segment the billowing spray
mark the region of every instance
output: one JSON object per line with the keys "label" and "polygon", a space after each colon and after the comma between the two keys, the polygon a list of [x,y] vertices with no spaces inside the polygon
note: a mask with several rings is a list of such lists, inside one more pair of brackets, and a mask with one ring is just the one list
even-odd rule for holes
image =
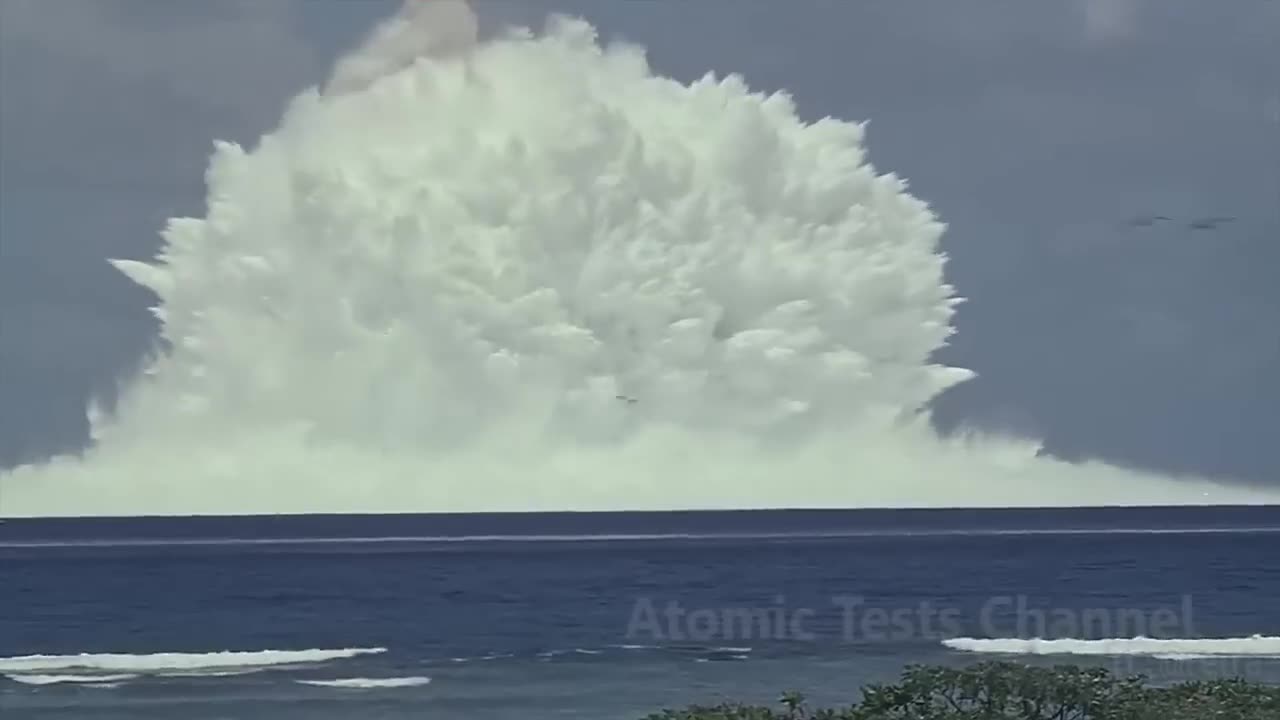
{"label": "billowing spray", "polygon": [[652,74],[639,48],[602,46],[585,22],[559,17],[540,36],[522,31],[476,45],[475,18],[461,2],[412,2],[337,67],[324,92],[304,92],[253,150],[220,142],[209,164],[207,217],[172,220],[154,262],[117,261],[115,266],[157,295],[165,349],[125,390],[114,412],[95,415],[94,446],[81,457],[61,457],[2,476],[8,515],[1124,504],[1263,502],[1262,492],[1040,457],[1035,441],[994,437],[938,438],[928,421],[928,402],[972,373],[930,361],[949,335],[956,298],[944,279],[940,223],[897,177],[877,173],[863,154],[863,126],[829,119],[806,125],[785,94],[755,94],[735,75],[684,85]]}
{"label": "billowing spray", "polygon": [[396,15],[380,24],[360,47],[338,60],[325,89],[326,94],[348,93],[366,88],[375,80],[401,70],[420,58],[454,58],[467,56],[477,45],[478,25],[476,16],[465,0],[408,0]]}

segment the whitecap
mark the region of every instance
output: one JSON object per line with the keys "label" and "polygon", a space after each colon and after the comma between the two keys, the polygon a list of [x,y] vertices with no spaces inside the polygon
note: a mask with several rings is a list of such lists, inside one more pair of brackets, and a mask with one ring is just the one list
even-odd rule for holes
{"label": "whitecap", "polygon": [[15,682],[36,686],[66,684],[86,685],[92,687],[118,687],[121,682],[138,678],[137,674],[83,675],[27,674],[6,674],[5,677]]}
{"label": "whitecap", "polygon": [[168,671],[188,671],[246,669],[291,665],[307,665],[386,652],[385,648],[356,648],[352,649],[317,649],[293,651],[277,650],[194,653],[117,654],[37,655],[0,657],[0,673],[47,673],[76,670],[162,674]]}
{"label": "whitecap", "polygon": [[345,689],[389,689],[424,686],[431,682],[430,677],[420,676],[412,676],[410,677],[386,678],[352,678],[328,680],[295,680],[299,684],[322,687]]}
{"label": "whitecap", "polygon": [[1249,637],[1221,638],[1160,639],[1143,637],[1088,640],[1076,639],[957,638],[944,640],[942,644],[949,648],[966,652],[996,654],[1029,655],[1147,656],[1170,659],[1200,659],[1214,657],[1280,657],[1280,637],[1254,635]]}

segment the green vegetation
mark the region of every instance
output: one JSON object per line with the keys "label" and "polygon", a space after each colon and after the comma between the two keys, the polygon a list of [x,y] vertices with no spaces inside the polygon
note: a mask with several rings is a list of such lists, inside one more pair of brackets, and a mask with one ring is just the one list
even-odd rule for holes
{"label": "green vegetation", "polygon": [[1280,720],[1280,688],[1235,680],[1186,683],[1169,687],[1149,687],[1142,676],[1117,678],[1104,669],[1069,666],[1033,667],[1003,662],[991,662],[964,668],[909,666],[898,683],[866,686],[860,703],[843,709],[812,709],[797,692],[784,694],[775,708],[731,704],[663,711],[644,720]]}

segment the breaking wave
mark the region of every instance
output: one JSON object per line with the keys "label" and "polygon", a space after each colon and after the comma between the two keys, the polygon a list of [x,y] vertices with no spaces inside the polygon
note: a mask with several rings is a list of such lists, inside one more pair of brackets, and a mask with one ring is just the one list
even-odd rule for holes
{"label": "breaking wave", "polygon": [[91,687],[110,688],[116,687],[122,682],[138,678],[137,674],[70,675],[19,674],[8,674],[3,677],[22,684],[37,686],[65,684],[80,685],[86,685]]}
{"label": "breaking wave", "polygon": [[170,221],[155,261],[115,260],[115,267],[158,297],[163,347],[111,406],[91,406],[92,448],[3,475],[3,515],[141,514],[1181,504],[1265,502],[1261,491],[1042,457],[1036,441],[971,434],[940,438],[929,421],[929,402],[973,373],[930,360],[951,333],[957,297],[944,278],[943,225],[902,180],[867,161],[863,126],[831,118],[804,123],[787,94],[754,94],[740,77],[709,75],[688,85],[654,75],[636,46],[600,44],[588,23],[557,17],[541,35],[520,31],[477,44],[473,15],[457,1],[414,2],[341,63],[324,91],[310,89],[293,100],[278,127],[252,148],[217,142],[207,173],[208,213]]}
{"label": "breaking wave", "polygon": [[1151,656],[1159,659],[1184,660],[1218,657],[1280,657],[1280,638],[1255,635],[1246,638],[1192,639],[1160,639],[1140,637],[1092,640],[1068,639],[1021,639],[1003,638],[991,639],[957,638],[944,640],[942,644],[952,649],[976,653],[1035,655]]}
{"label": "breaking wave", "polygon": [[345,689],[388,689],[425,686],[431,682],[430,677],[420,676],[412,677],[388,678],[377,679],[373,678],[357,678],[326,680],[301,680],[295,681],[301,684],[322,687]]}
{"label": "breaking wave", "polygon": [[75,671],[160,674],[187,674],[202,671],[249,670],[281,666],[308,665],[386,652],[385,648],[356,648],[352,649],[318,649],[291,651],[275,650],[244,652],[125,654],[33,655],[0,658],[0,673],[47,674]]}

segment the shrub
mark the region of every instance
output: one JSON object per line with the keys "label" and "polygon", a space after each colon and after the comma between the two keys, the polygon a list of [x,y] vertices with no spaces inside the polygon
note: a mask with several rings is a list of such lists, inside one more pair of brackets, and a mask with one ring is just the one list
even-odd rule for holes
{"label": "shrub", "polygon": [[736,704],[692,707],[650,715],[644,720],[1280,720],[1280,688],[1235,680],[1189,683],[1159,688],[1146,686],[1143,676],[1117,678],[1104,669],[1069,666],[1046,668],[1003,662],[989,662],[964,668],[908,666],[896,684],[873,684],[863,688],[861,702],[843,709],[808,709],[799,693],[784,693],[777,708]]}

